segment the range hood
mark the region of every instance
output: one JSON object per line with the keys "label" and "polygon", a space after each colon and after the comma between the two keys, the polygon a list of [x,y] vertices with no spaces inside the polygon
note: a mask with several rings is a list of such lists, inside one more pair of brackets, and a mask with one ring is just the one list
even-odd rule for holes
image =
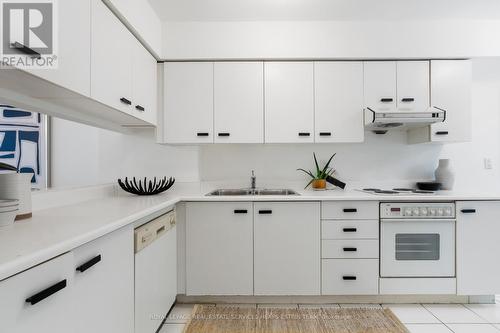
{"label": "range hood", "polygon": [[388,130],[395,129],[402,129],[424,127],[435,123],[444,122],[446,119],[446,111],[437,107],[431,107],[427,110],[423,112],[392,111],[390,112],[376,111],[368,107],[365,110],[365,128],[373,131],[378,134],[385,134]]}

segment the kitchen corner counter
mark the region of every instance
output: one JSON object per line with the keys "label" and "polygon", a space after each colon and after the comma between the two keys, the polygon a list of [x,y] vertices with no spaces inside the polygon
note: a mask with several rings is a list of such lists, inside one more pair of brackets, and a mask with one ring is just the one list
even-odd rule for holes
{"label": "kitchen corner counter", "polygon": [[46,208],[35,211],[32,218],[17,222],[11,226],[0,228],[0,280],[4,279],[78,247],[113,231],[167,209],[182,201],[224,201],[228,202],[243,201],[334,201],[338,200],[347,201],[421,201],[500,200],[500,194],[472,194],[452,192],[441,192],[436,195],[421,195],[385,196],[373,195],[354,190],[299,191],[300,196],[228,196],[224,197],[214,196],[209,197],[204,195],[210,191],[199,184],[193,184],[186,186],[179,184],[174,189],[164,194],[148,197],[142,197],[131,195],[121,192],[109,193],[105,196],[80,202],[72,202],[63,206]]}

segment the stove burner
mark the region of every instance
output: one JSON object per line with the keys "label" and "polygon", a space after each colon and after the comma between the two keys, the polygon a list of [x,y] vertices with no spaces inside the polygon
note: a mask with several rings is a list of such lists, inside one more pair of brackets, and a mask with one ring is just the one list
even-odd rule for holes
{"label": "stove burner", "polygon": [[394,188],[393,191],[402,192],[414,192],[415,190],[416,189],[406,188]]}
{"label": "stove burner", "polygon": [[413,193],[424,194],[434,194],[434,192],[433,191],[419,190],[413,190]]}
{"label": "stove burner", "polygon": [[390,190],[378,190],[376,191],[375,192],[375,193],[380,194],[399,194],[399,192]]}
{"label": "stove burner", "polygon": [[373,192],[379,191],[382,189],[372,188],[366,188],[362,190],[364,191]]}

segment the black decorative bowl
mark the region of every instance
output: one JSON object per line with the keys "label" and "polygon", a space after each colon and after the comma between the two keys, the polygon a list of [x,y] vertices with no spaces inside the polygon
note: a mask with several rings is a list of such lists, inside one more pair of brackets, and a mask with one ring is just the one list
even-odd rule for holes
{"label": "black decorative bowl", "polygon": [[441,189],[442,184],[438,182],[419,182],[417,183],[417,187],[419,190],[430,191],[437,191]]}
{"label": "black decorative bowl", "polygon": [[118,183],[123,190],[130,193],[143,196],[148,195],[155,195],[163,192],[167,190],[172,187],[175,182],[175,178],[170,177],[170,178],[165,177],[162,179],[157,180],[155,176],[153,180],[148,180],[146,177],[142,180],[137,181],[134,176],[131,181],[126,177],[124,181],[118,178]]}

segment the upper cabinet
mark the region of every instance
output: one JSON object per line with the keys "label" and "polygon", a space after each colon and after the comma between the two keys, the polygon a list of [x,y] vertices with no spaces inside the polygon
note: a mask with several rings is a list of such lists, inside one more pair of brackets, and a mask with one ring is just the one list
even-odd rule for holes
{"label": "upper cabinet", "polygon": [[317,62],[314,64],[315,108],[315,142],[362,142],[364,138],[363,107],[363,62]]}
{"label": "upper cabinet", "polygon": [[219,62],[214,64],[214,127],[215,143],[264,143],[264,83],[263,74],[264,76],[263,62]]}
{"label": "upper cabinet", "polygon": [[265,143],[301,143],[314,142],[314,71],[312,62],[265,62]]}
{"label": "upper cabinet", "polygon": [[197,143],[212,143],[214,138],[213,127],[213,108],[214,102],[213,98],[214,84],[214,64],[210,62],[181,62],[177,63],[166,63],[164,69],[164,115],[163,119],[164,131],[164,142],[176,144]]}
{"label": "upper cabinet", "polygon": [[373,62],[365,62],[364,79],[365,106],[375,111],[386,112],[423,112],[430,106],[429,101],[429,61],[375,61]]}
{"label": "upper cabinet", "polygon": [[158,84],[157,74],[158,68],[156,59],[136,40],[133,40],[132,83],[132,97],[133,101],[132,108],[132,115],[154,125],[157,125],[158,107],[158,93],[157,82]]}

